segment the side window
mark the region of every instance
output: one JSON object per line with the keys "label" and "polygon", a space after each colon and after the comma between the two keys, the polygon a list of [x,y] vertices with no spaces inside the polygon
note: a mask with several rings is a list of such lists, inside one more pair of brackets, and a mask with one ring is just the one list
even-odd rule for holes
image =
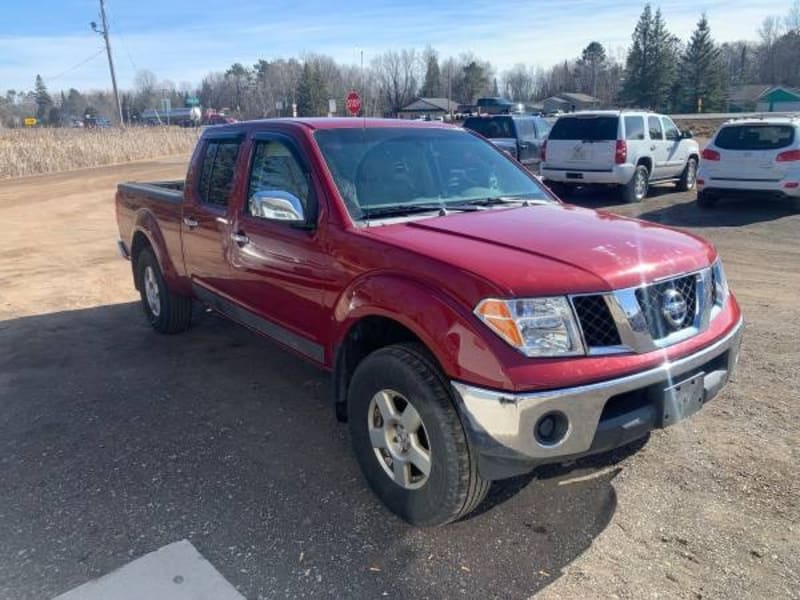
{"label": "side window", "polygon": [[550,134],[551,126],[545,119],[539,118],[534,119],[536,130],[536,137],[539,139],[543,139],[545,138]]}
{"label": "side window", "polygon": [[672,141],[679,141],[681,137],[680,133],[677,127],[674,123],[671,118],[663,117],[662,120],[664,125],[665,133],[665,139]]}
{"label": "side window", "polygon": [[651,140],[663,140],[663,130],[662,126],[661,121],[658,117],[654,116],[648,116],[648,122],[649,136]]}
{"label": "side window", "polygon": [[640,116],[626,116],[624,120],[626,136],[625,137],[626,140],[645,140],[645,133],[644,118]]}
{"label": "side window", "polygon": [[210,141],[207,146],[200,173],[198,191],[201,201],[205,204],[223,208],[227,207],[233,183],[240,142],[227,140],[229,141]]}
{"label": "side window", "polygon": [[533,121],[530,119],[515,119],[514,122],[517,130],[518,136],[521,141],[530,142],[535,141],[536,138]]}
{"label": "side window", "polygon": [[248,200],[256,193],[262,191],[277,191],[288,192],[300,199],[306,212],[308,212],[310,191],[309,180],[305,171],[286,144],[277,140],[257,141],[254,153],[248,188]]}

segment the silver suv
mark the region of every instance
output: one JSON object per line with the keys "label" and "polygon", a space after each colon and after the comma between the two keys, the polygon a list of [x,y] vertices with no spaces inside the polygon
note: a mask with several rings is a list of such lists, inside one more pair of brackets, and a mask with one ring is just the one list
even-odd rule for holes
{"label": "silver suv", "polygon": [[557,195],[566,194],[571,186],[595,184],[620,186],[624,201],[641,202],[646,196],[650,184],[675,181],[679,190],[688,191],[695,187],[697,169],[700,154],[697,142],[693,140],[691,132],[681,132],[669,116],[644,111],[580,111],[558,118],[551,131],[542,154],[541,176]]}

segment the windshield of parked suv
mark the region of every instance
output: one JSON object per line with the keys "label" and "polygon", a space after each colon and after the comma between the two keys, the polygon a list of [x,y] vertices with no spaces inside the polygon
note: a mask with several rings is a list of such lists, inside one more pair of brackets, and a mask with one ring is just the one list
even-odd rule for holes
{"label": "windshield of parked suv", "polygon": [[568,116],[558,118],[549,135],[549,140],[567,140],[600,141],[616,140],[618,129],[618,116]]}
{"label": "windshield of parked suv", "polygon": [[409,214],[428,207],[461,210],[476,210],[479,204],[489,205],[527,200],[550,201],[550,198],[534,178],[487,142],[472,134],[458,129],[388,127],[384,128],[356,128],[317,130],[314,135],[345,204],[352,217],[357,220],[393,210],[399,217],[405,209]]}
{"label": "windshield of parked suv", "polygon": [[721,149],[732,150],[774,150],[786,147],[792,144],[794,140],[794,127],[787,125],[740,125],[723,127],[716,136],[715,145]]}
{"label": "windshield of parked suv", "polygon": [[464,127],[478,133],[484,137],[491,139],[506,138],[516,138],[515,134],[512,119],[508,117],[484,118],[486,117],[474,117],[467,119],[464,123]]}

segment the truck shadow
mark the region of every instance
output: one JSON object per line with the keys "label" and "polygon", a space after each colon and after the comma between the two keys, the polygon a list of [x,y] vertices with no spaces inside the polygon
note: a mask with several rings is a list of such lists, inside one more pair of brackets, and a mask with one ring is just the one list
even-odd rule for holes
{"label": "truck shadow", "polygon": [[[497,483],[483,506],[471,517],[443,528],[412,529],[386,512],[366,487],[351,453],[347,428],[336,423],[330,400],[329,377],[289,353],[231,323],[204,312],[191,330],[178,336],[157,336],[144,323],[137,304],[129,303],[0,321],[0,482],[0,564],[17,566],[0,574],[0,597],[51,597],[169,543],[186,538],[247,597],[343,597],[448,598],[458,595],[471,598],[527,598],[559,577],[566,566],[583,553],[610,522],[617,504],[612,481],[620,467],[597,471],[624,458],[625,452],[580,462],[569,469],[549,467],[530,477]],[[17,561],[23,550],[34,558]]]}

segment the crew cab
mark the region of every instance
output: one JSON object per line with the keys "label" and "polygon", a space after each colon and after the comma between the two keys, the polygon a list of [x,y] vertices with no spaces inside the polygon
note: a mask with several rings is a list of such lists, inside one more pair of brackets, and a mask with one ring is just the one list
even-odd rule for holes
{"label": "crew cab", "polygon": [[732,120],[722,125],[702,152],[703,159],[697,180],[698,193],[697,202],[701,208],[712,208],[722,197],[753,196],[763,198],[800,199],[800,118],[769,117]]}
{"label": "crew cab", "polygon": [[690,416],[715,396],[727,381],[737,360],[743,319],[714,246],[697,237],[653,224],[562,204],[526,169],[476,134],[444,124],[379,119],[276,119],[207,128],[200,137],[184,182],[120,183],[116,198],[120,252],[130,260],[145,317],[158,333],[178,333],[190,327],[193,303],[200,302],[332,373],[332,395],[337,417],[348,422],[355,455],[370,486],[391,511],[415,525],[443,525],[472,511],[486,495],[490,482],[620,446]]}
{"label": "crew cab", "polygon": [[698,145],[689,131],[681,132],[670,117],[646,111],[630,111],[608,110],[580,112],[559,117],[551,131],[542,154],[541,173],[546,182],[557,194],[565,195],[575,186],[598,185],[619,187],[623,199],[628,202],[641,202],[646,198],[649,186],[654,183],[675,182],[679,191],[689,191],[694,189],[700,153]]}
{"label": "crew cab", "polygon": [[541,159],[541,151],[551,127],[550,123],[544,118],[531,115],[497,115],[472,117],[464,121],[463,127],[480,134],[498,147],[520,162],[535,173],[538,173]]}

